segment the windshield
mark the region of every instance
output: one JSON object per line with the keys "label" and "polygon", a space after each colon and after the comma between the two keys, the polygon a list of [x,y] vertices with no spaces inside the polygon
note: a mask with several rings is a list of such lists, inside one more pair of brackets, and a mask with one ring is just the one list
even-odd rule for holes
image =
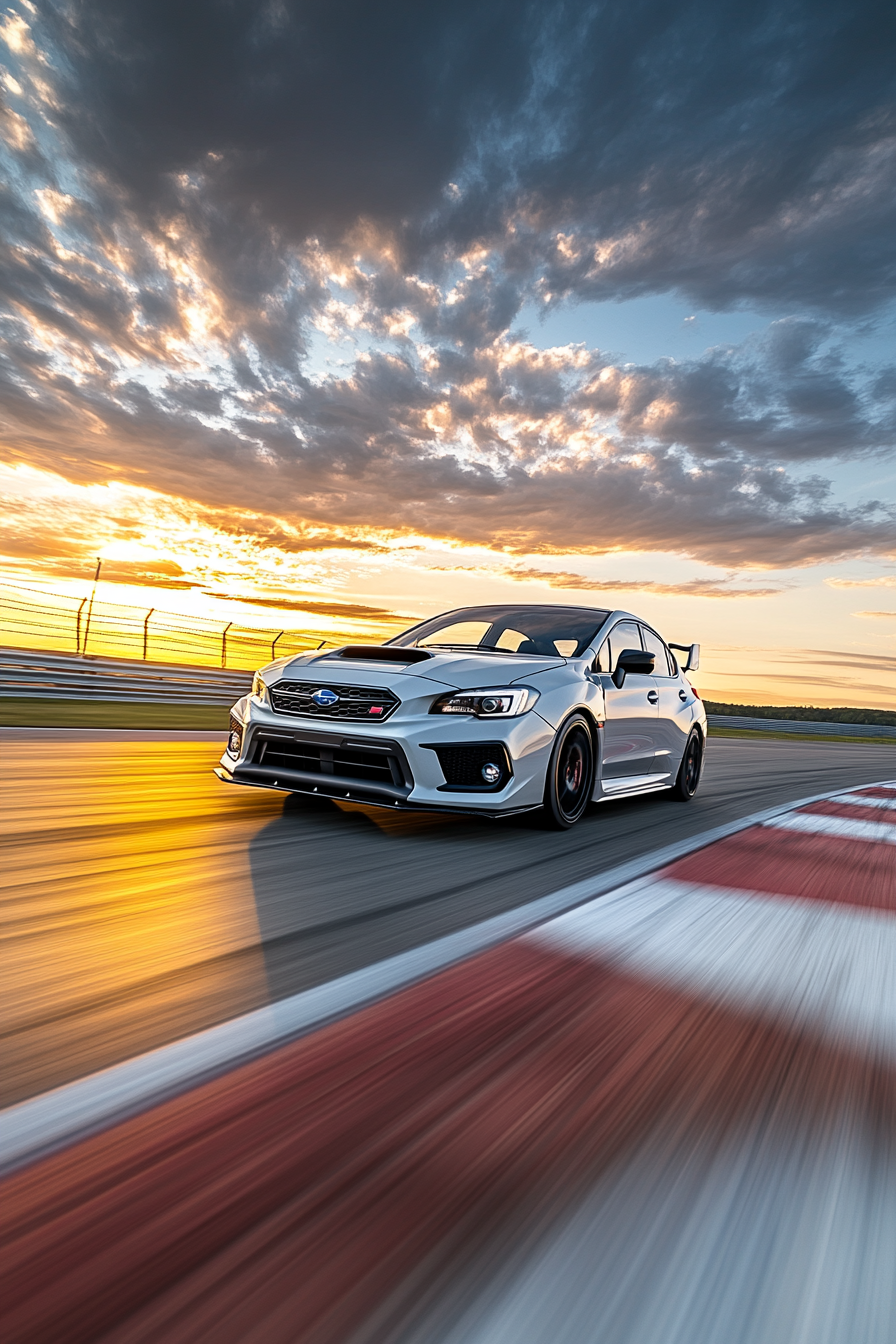
{"label": "windshield", "polygon": [[496,606],[467,608],[450,612],[421,623],[391,640],[390,644],[405,647],[451,648],[522,655],[573,657],[585,651],[610,613],[598,609],[546,606]]}

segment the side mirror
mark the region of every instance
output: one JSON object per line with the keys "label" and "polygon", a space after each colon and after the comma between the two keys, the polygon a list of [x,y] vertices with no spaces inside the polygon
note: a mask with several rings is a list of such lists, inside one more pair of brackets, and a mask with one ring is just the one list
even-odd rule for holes
{"label": "side mirror", "polygon": [[699,670],[700,656],[700,645],[695,643],[688,646],[677,644],[670,644],[671,648],[687,653],[687,659],[684,666],[681,670],[686,672]]}
{"label": "side mirror", "polygon": [[622,688],[627,674],[650,675],[654,672],[655,656],[651,653],[638,649],[625,649],[619,655],[613,677],[613,682],[618,689]]}

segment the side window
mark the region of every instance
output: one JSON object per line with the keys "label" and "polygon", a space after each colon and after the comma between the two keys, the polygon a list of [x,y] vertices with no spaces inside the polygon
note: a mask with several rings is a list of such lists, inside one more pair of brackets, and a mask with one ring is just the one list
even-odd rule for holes
{"label": "side window", "polygon": [[674,676],[675,672],[672,669],[671,657],[662,639],[649,629],[642,626],[641,631],[644,648],[655,656],[655,674],[661,676]]}
{"label": "side window", "polygon": [[600,673],[609,673],[611,669],[610,643],[608,638],[602,644],[593,664],[593,671]]}
{"label": "side window", "polygon": [[607,641],[610,649],[610,672],[615,671],[619,654],[626,649],[638,649],[642,647],[638,624],[628,621],[621,621],[613,628]]}

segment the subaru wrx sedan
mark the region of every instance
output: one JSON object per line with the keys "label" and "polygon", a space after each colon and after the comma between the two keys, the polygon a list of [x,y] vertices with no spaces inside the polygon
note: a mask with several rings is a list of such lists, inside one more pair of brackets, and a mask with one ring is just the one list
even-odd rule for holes
{"label": "subaru wrx sedan", "polygon": [[[628,612],[555,605],[509,605],[462,608],[420,623],[383,645],[353,645],[274,661],[255,674],[252,692],[233,706],[227,748],[215,773],[226,782],[382,806],[480,814],[495,818],[530,810],[551,827],[566,829],[579,820],[589,803],[668,790],[679,800],[693,799],[701,779],[708,726],[702,702],[685,674],[699,667],[699,645],[668,645],[646,621]],[[682,669],[671,649],[687,654]]]}

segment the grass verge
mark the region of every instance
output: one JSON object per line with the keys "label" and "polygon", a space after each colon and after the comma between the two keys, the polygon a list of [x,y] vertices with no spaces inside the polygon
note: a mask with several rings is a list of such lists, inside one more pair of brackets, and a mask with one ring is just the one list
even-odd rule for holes
{"label": "grass verge", "polygon": [[0,726],[66,728],[70,727],[95,728],[186,730],[228,730],[229,708],[204,705],[116,702],[95,700],[64,700],[36,698],[0,697]]}
{"label": "grass verge", "polygon": [[838,735],[780,732],[731,728],[719,728],[712,725],[709,729],[709,738],[745,738],[757,740],[806,741],[825,743],[847,743],[856,745],[889,746],[896,749],[896,738],[879,737],[879,738]]}

